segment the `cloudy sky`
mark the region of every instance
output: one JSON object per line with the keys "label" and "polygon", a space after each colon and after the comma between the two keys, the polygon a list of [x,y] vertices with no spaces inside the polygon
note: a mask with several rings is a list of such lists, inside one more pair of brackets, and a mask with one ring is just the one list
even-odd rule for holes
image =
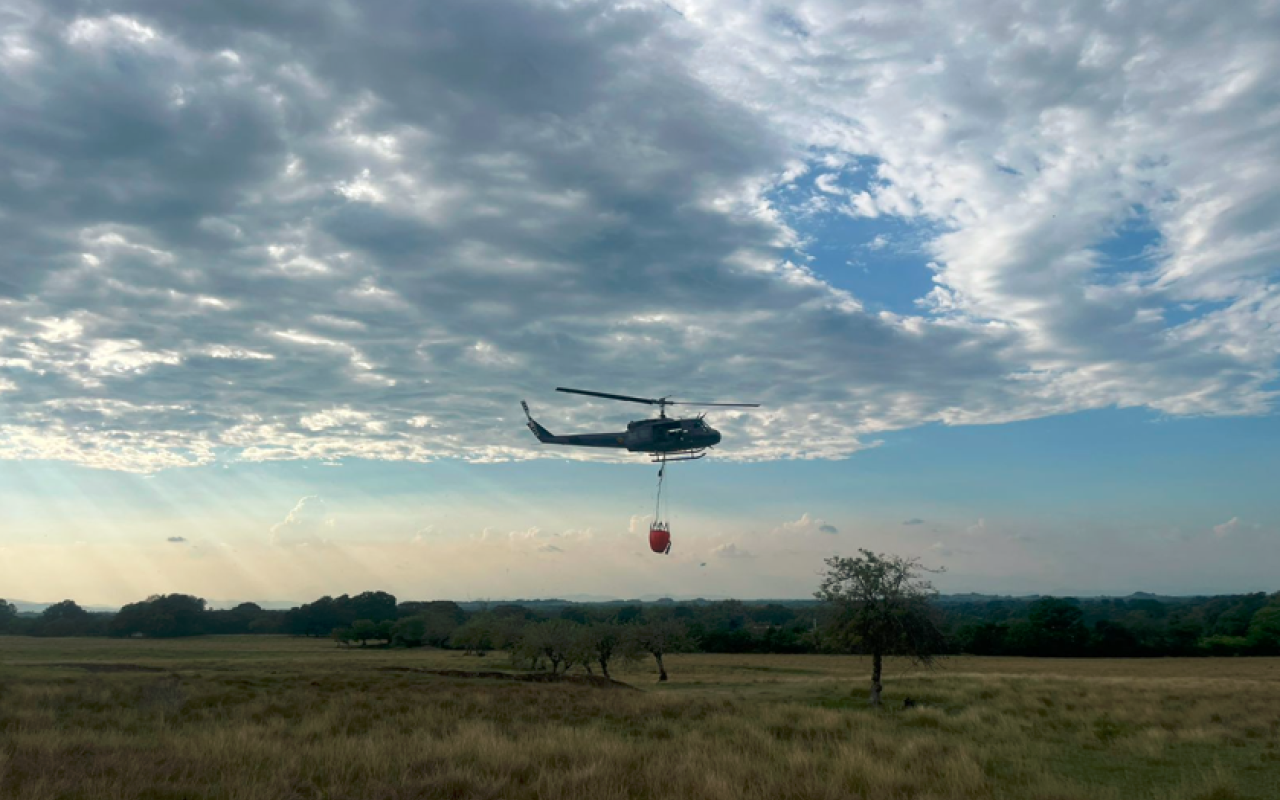
{"label": "cloudy sky", "polygon": [[[597,595],[807,596],[824,556],[865,547],[920,556],[949,570],[937,583],[946,591],[1099,593],[1275,590],[1280,561],[1276,395],[1280,382],[1280,3],[1256,2],[724,2],[188,2],[161,0],[0,0],[0,597],[116,604],[166,590],[220,598],[289,599],[383,587],[405,598]],[[675,547],[666,559],[646,552],[656,474],[645,461],[540,447],[522,426],[522,397],[553,432],[616,429],[646,409],[554,394],[554,386],[763,403],[761,411],[712,415],[726,442],[706,461],[672,467],[668,483]]]}

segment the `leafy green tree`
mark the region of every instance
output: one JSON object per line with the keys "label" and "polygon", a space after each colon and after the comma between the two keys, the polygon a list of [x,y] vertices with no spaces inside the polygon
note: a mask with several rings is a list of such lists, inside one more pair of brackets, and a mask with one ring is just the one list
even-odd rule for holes
{"label": "leafy green tree", "polygon": [[621,607],[617,610],[615,617],[615,621],[621,624],[627,624],[640,621],[644,610],[639,605],[629,604]]}
{"label": "leafy green tree", "polygon": [[[321,637],[328,635],[334,628],[348,626],[354,621],[354,617],[348,618],[344,611],[343,604],[329,596],[325,596],[309,604],[305,604],[286,613],[283,622],[284,631],[292,635]],[[341,600],[345,602],[345,595]]]}
{"label": "leafy green tree", "polygon": [[485,615],[478,614],[470,619],[454,630],[450,638],[450,645],[455,648],[464,650],[464,655],[471,655],[484,656],[489,650],[493,649],[492,620]]}
{"label": "leafy green tree", "polygon": [[282,632],[283,622],[283,615],[276,612],[268,612],[248,623],[247,632],[253,634],[278,634]]}
{"label": "leafy green tree", "polygon": [[72,600],[65,600],[47,607],[40,615],[34,629],[35,635],[57,637],[92,635],[101,631],[95,624],[94,615],[82,608]]}
{"label": "leafy green tree", "polygon": [[389,645],[393,641],[394,635],[394,631],[396,620],[392,619],[386,619],[376,623],[378,634],[377,638],[383,641]]}
{"label": "leafy green tree", "polygon": [[581,666],[589,676],[594,674],[592,666],[596,661],[597,653],[595,637],[591,625],[573,623],[573,629],[566,655],[566,671],[573,666]]}
{"label": "leafy green tree", "polygon": [[1269,653],[1280,652],[1280,600],[1273,603],[1256,611],[1250,621],[1247,638],[1251,648],[1260,653]]}
{"label": "leafy green tree", "polygon": [[1197,649],[1198,643],[1204,632],[1203,626],[1199,621],[1183,616],[1176,618],[1170,618],[1166,627],[1164,652],[1170,655],[1181,656],[1194,655]]}
{"label": "leafy green tree", "polygon": [[1097,655],[1107,657],[1132,657],[1138,655],[1141,648],[1140,643],[1133,631],[1121,623],[1108,620],[1099,620],[1095,625],[1090,638],[1090,650]]}
{"label": "leafy green tree", "polygon": [[666,654],[678,651],[688,646],[688,639],[685,627],[675,619],[668,617],[657,617],[636,625],[627,626],[628,642],[627,647],[649,654],[654,658],[659,671],[659,682],[668,681],[668,674],[665,668],[664,658]]}
{"label": "leafy green tree", "polygon": [[1266,594],[1261,593],[1226,598],[1232,604],[1217,617],[1210,631],[1210,635],[1217,635],[1239,637],[1246,637],[1253,615],[1267,604]]}
{"label": "leafy green tree", "polygon": [[409,601],[398,604],[397,613],[401,618],[416,616],[425,619],[426,629],[422,644],[440,647],[447,646],[454,631],[467,620],[466,614],[454,601]]}
{"label": "leafy green tree", "polygon": [[354,619],[365,619],[377,622],[397,619],[397,607],[396,598],[391,594],[380,591],[371,591],[362,593],[346,600],[345,607],[346,612]]}
{"label": "leafy green tree", "polygon": [[929,602],[937,593],[921,573],[935,571],[924,568],[918,559],[875,553],[861,548],[858,557],[832,557],[825,560],[828,570],[815,596],[834,607],[832,640],[841,651],[862,652],[872,655],[870,704],[877,707],[881,705],[883,657],[887,655],[903,655],[925,665],[932,663],[945,646],[945,639],[936,623]]}
{"label": "leafy green tree", "polygon": [[205,624],[205,600],[188,595],[172,594],[152,596],[143,601],[125,605],[108,624],[108,633],[117,636],[129,636],[137,634],[157,638],[167,638],[200,635],[207,632]]}
{"label": "leafy green tree", "polygon": [[610,678],[609,665],[620,660],[633,660],[639,657],[634,637],[628,637],[623,627],[615,623],[595,623],[585,629],[590,659],[600,666],[602,674]]}
{"label": "leafy green tree", "polygon": [[1243,637],[1215,635],[1203,638],[1199,644],[1199,649],[1205,654],[1211,656],[1235,656],[1245,654],[1249,648],[1249,640]]}
{"label": "leafy green tree", "polygon": [[1083,623],[1083,613],[1077,604],[1069,599],[1049,597],[1037,600],[1032,603],[1028,611],[1028,621],[1031,625],[1036,655],[1060,657],[1082,655],[1089,638],[1088,630]]}
{"label": "leafy green tree", "polygon": [[9,632],[15,627],[18,618],[16,606],[0,598],[0,633]]}
{"label": "leafy green tree", "polygon": [[1006,651],[1009,628],[1007,624],[996,622],[983,622],[964,625],[957,631],[956,644],[960,652],[976,655],[1000,655]]}
{"label": "leafy green tree", "polygon": [[516,660],[536,669],[544,658],[553,674],[570,669],[575,664],[588,658],[587,652],[583,649],[579,632],[584,627],[564,619],[553,619],[525,626],[522,636],[515,649]]}
{"label": "leafy green tree", "polygon": [[392,631],[392,642],[397,645],[405,647],[422,647],[427,637],[427,622],[423,616],[412,616],[395,621]]}
{"label": "leafy green tree", "polygon": [[372,640],[377,640],[382,638],[382,631],[379,624],[367,619],[356,620],[350,629],[352,637],[355,641],[359,641],[362,647],[367,646],[368,642]]}

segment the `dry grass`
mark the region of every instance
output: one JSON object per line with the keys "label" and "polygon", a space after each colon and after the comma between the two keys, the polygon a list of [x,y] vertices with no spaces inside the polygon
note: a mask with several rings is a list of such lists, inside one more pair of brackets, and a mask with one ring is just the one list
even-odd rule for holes
{"label": "dry grass", "polygon": [[[0,639],[0,798],[55,798],[533,798],[968,798],[1226,800],[1280,798],[1280,659],[1058,661],[958,658],[931,672],[893,664],[887,682],[890,708],[875,714],[861,700],[867,669],[861,659],[817,656],[672,656],[672,683],[658,688],[645,664],[620,675],[644,692],[446,678],[379,667],[502,668],[502,658],[474,659],[453,652],[341,650],[326,642],[269,637],[226,637],[176,642]],[[158,672],[117,669],[121,664],[156,668]],[[922,705],[901,708],[905,694]]]}

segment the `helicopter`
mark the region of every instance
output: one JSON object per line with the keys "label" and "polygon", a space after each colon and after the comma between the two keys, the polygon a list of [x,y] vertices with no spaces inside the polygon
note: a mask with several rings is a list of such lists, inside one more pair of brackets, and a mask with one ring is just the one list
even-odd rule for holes
{"label": "helicopter", "polygon": [[703,414],[693,418],[667,418],[666,407],[676,405],[757,408],[760,404],[748,403],[701,403],[674,401],[666,397],[646,398],[559,387],[555,391],[658,406],[659,417],[628,422],[626,431],[619,432],[554,435],[532,418],[527,403],[522,400],[521,404],[526,414],[528,427],[541,443],[574,446],[625,449],[630,452],[648,453],[654,463],[662,462],[702,459],[707,449],[721,442],[721,434],[705,422]]}

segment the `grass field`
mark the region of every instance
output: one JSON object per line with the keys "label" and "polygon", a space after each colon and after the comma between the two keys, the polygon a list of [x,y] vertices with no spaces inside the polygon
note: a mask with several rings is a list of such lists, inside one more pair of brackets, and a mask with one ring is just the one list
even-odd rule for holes
{"label": "grass field", "polygon": [[[457,652],[339,649],[330,642],[279,637],[216,637],[177,641],[0,638],[0,799],[107,798],[276,800],[283,798],[934,798],[1273,800],[1280,797],[1280,659],[1189,659],[1082,661],[956,657],[929,671],[891,662],[886,672],[886,708],[876,713],[865,706],[868,664],[856,657],[670,655],[671,683],[658,686],[648,662],[616,672],[632,689],[435,676],[409,669],[504,669],[503,656],[467,657]],[[901,707],[908,694],[917,707]]]}

